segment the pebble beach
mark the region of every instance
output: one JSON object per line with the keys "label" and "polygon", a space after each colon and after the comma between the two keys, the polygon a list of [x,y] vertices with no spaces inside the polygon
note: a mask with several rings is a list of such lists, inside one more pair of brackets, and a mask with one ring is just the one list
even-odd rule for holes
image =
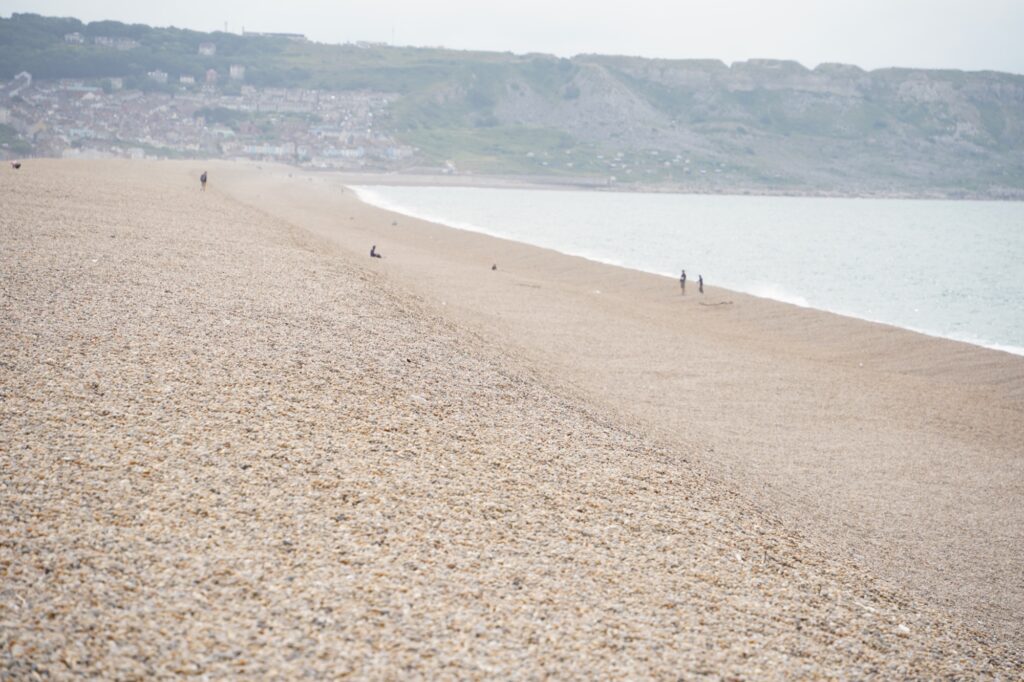
{"label": "pebble beach", "polygon": [[0,679],[155,679],[159,678],[572,679],[1016,678],[1024,671],[1020,646],[924,592],[909,589],[797,524],[745,487],[749,480],[710,465],[698,439],[672,438],[593,397],[584,384],[551,379],[554,364],[496,343],[460,314],[403,282],[387,244],[380,264],[296,220],[288,220],[218,187],[227,165],[212,170],[209,190],[200,193],[196,162],[32,161],[0,179]]}

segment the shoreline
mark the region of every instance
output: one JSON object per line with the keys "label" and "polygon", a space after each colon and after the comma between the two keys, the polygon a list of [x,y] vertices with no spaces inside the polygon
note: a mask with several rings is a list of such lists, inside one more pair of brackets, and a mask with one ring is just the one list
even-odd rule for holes
{"label": "shoreline", "polygon": [[[596,177],[524,176],[517,175],[404,173],[400,172],[359,172],[342,170],[310,168],[296,165],[287,167],[303,173],[334,175],[345,179],[345,184],[372,184],[398,186],[478,187],[500,189],[514,188],[521,189],[612,192],[632,194],[669,194],[723,196],[757,196],[772,197],[919,200],[926,201],[1017,202],[1024,201],[1024,190],[1013,195],[963,191],[931,190],[917,191],[895,190],[860,191],[828,190],[791,190],[780,188],[739,186],[716,188],[691,185],[661,184],[610,184]],[[235,161],[239,163],[266,165],[253,161]]]}
{"label": "shoreline", "polygon": [[[1012,677],[1024,661],[1020,614],[1024,478],[1018,439],[1024,425],[1024,361],[707,287],[708,300],[728,297],[735,305],[706,308],[666,291],[661,278],[397,216],[360,203],[337,184],[231,165],[54,162],[0,175],[4,278],[0,412],[0,523],[8,531],[0,548],[0,676],[284,678],[346,674],[362,678],[584,677],[598,679],[725,678]],[[196,182],[202,169],[211,175],[205,193]],[[377,243],[385,258],[368,258],[369,243]]]}
{"label": "shoreline", "polygon": [[[522,175],[509,174],[418,172],[390,171],[365,171],[319,168],[275,161],[262,161],[246,159],[198,158],[149,158],[145,163],[194,164],[221,164],[284,169],[292,173],[342,177],[346,184],[375,184],[389,186],[427,186],[481,188],[616,192],[631,194],[672,194],[710,196],[744,196],[897,200],[993,202],[1024,202],[1024,190],[1000,194],[959,190],[866,190],[848,191],[840,189],[791,189],[753,186],[712,187],[666,183],[621,183],[609,184],[606,178],[594,176]],[[20,156],[21,160],[57,161],[64,160],[52,157]],[[110,158],[89,159],[93,161],[124,161],[128,159]]]}
{"label": "shoreline", "polygon": [[[799,291],[789,298],[766,296],[739,288],[719,287],[723,290],[767,300],[840,316],[854,320],[881,325],[938,339],[950,341],[1018,356],[1024,356],[1024,347],[992,341],[960,338],[925,329],[862,316],[842,310],[818,307],[796,300],[803,299]],[[443,218],[415,211],[389,202],[368,192],[374,185],[351,184],[346,181],[345,186],[364,203],[384,211],[392,212],[428,222],[444,225],[453,229],[479,234],[494,238],[508,240],[539,248],[552,248],[518,240],[474,224],[447,220]],[[667,273],[625,266],[613,261],[596,258],[586,254],[552,249],[556,252],[566,256],[583,258],[598,264],[625,268],[640,273],[653,275],[675,280],[675,276]],[[559,191],[557,187],[503,186],[481,186],[491,189],[526,189]],[[409,183],[408,185],[430,189],[438,185]],[[579,191],[588,191],[582,187]]]}
{"label": "shoreline", "polygon": [[512,241],[415,219],[360,202],[341,177],[233,170],[227,166],[226,189],[233,197],[305,228],[361,259],[374,242],[385,258],[373,265],[383,276],[555,383],[670,444],[701,453],[700,460],[782,519],[895,584],[980,621],[1014,641],[1024,641],[1017,614],[1024,610],[1024,568],[1017,556],[1024,556],[1024,461],[1017,442],[1024,429],[1024,357],[708,286],[704,302],[732,304],[703,306],[681,298],[662,276],[603,264]]}

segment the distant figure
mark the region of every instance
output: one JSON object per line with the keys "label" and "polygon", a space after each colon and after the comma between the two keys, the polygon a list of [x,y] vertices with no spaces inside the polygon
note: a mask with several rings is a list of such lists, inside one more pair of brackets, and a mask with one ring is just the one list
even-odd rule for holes
{"label": "distant figure", "polygon": [[497,266],[496,264],[492,264],[492,268],[491,269],[492,271],[496,271],[497,270]]}
{"label": "distant figure", "polygon": [[200,177],[201,187],[201,191],[205,191],[206,186],[207,182],[207,172],[204,170]]}
{"label": "distant figure", "polygon": [[11,164],[12,168],[16,170],[20,169],[21,165],[22,165],[20,161],[12,161]]}
{"label": "distant figure", "polygon": [[374,244],[371,248],[370,253],[370,257],[373,258],[382,258],[382,255],[376,251],[376,245]]}
{"label": "distant figure", "polygon": [[699,293],[703,294],[704,293],[703,284],[703,279],[701,274],[700,273],[698,277],[699,289]]}
{"label": "distant figure", "polygon": [[681,289],[682,294],[685,295],[685,288],[687,276],[686,275],[685,269],[683,269],[679,278]]}

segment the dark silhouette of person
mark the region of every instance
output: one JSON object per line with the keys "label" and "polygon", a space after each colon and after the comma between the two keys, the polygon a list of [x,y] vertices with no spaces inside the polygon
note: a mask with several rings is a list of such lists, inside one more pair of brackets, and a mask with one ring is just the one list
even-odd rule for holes
{"label": "dark silhouette of person", "polygon": [[371,258],[382,258],[382,255],[376,251],[376,246],[375,244],[371,246],[370,255]]}
{"label": "dark silhouette of person", "polygon": [[206,186],[207,182],[207,172],[204,170],[200,177],[201,187],[201,191],[205,191]]}
{"label": "dark silhouette of person", "polygon": [[685,269],[683,269],[680,276],[679,280],[682,294],[685,295],[685,289],[687,276],[686,275]]}
{"label": "dark silhouette of person", "polygon": [[22,165],[20,161],[12,161],[11,164],[12,168],[16,170],[20,169]]}
{"label": "dark silhouette of person", "polygon": [[704,292],[703,283],[703,279],[701,274],[699,274],[698,279],[699,287],[699,291],[702,295]]}

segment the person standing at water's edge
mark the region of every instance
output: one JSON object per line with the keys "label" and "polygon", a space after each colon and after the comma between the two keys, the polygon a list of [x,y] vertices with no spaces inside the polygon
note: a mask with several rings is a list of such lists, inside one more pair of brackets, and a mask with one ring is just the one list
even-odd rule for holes
{"label": "person standing at water's edge", "polygon": [[685,295],[686,275],[685,269],[683,269],[680,276],[679,280],[682,294]]}
{"label": "person standing at water's edge", "polygon": [[207,172],[204,170],[200,177],[201,187],[201,191],[205,191],[206,186],[207,182]]}
{"label": "person standing at water's edge", "polygon": [[702,274],[699,274],[698,279],[699,289],[699,293],[702,294],[704,293],[704,287]]}

